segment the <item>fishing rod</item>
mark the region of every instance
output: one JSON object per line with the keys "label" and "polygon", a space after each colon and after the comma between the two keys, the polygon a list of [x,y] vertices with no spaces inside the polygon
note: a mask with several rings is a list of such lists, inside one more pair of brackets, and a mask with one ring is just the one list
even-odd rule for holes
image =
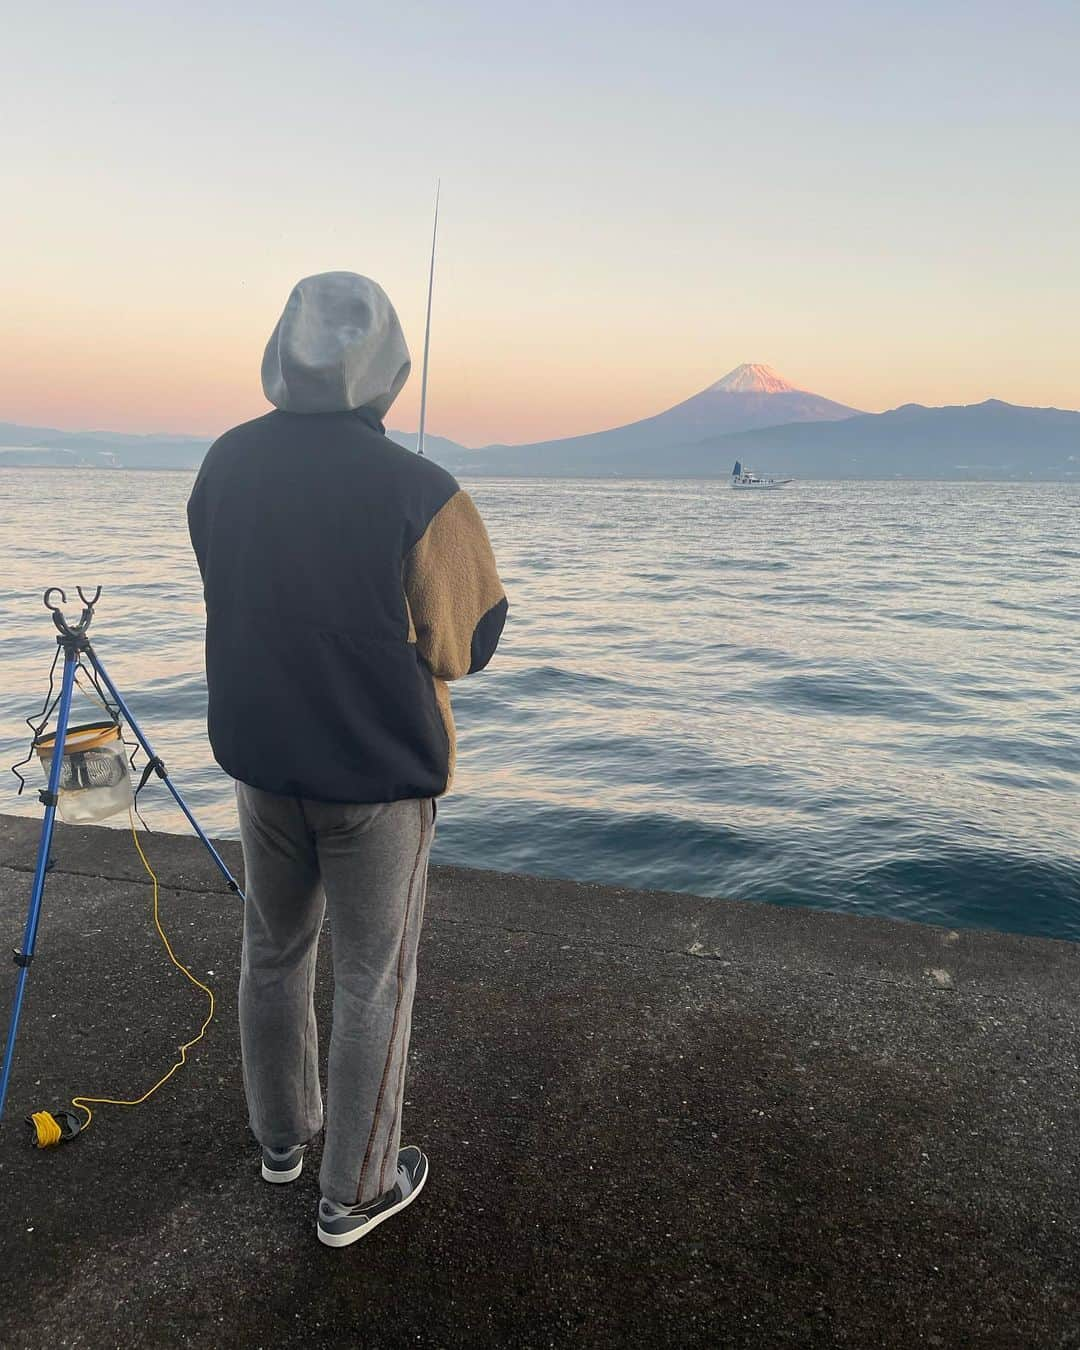
{"label": "fishing rod", "polygon": [[441,180],[437,180],[435,200],[429,278],[421,385],[421,392],[417,446],[417,455],[424,456],[424,443],[431,318],[433,286],[438,219],[439,200]]}

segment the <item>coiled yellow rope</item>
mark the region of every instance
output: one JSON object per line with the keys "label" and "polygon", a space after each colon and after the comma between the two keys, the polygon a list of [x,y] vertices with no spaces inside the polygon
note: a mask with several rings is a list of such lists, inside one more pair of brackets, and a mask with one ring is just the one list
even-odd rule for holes
{"label": "coiled yellow rope", "polygon": [[35,1145],[39,1148],[53,1147],[61,1142],[63,1137],[60,1127],[53,1115],[46,1111],[33,1112],[29,1119],[35,1134]]}
{"label": "coiled yellow rope", "polygon": [[[188,1051],[202,1040],[215,1014],[215,998],[212,990],[200,981],[176,956],[160,921],[159,882],[140,843],[133,812],[129,809],[129,818],[135,847],[153,886],[153,917],[154,925],[171,962],[190,982],[208,997],[208,1012],[196,1036],[179,1047],[178,1058],[164,1075],[139,1098],[126,1100],[83,1096],[74,1097],[70,1104],[87,1116],[81,1130],[88,1128],[93,1118],[92,1105],[109,1105],[132,1107],[142,1104],[167,1082],[186,1062]],[[34,1144],[41,1149],[57,1146],[64,1138],[60,1125],[51,1113],[39,1110],[29,1117],[34,1134]]]}

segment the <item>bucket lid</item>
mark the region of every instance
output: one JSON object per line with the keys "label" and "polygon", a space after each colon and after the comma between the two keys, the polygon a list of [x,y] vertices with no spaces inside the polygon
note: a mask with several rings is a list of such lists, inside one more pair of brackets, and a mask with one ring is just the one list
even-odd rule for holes
{"label": "bucket lid", "polygon": [[[121,739],[119,724],[114,721],[103,721],[68,728],[64,745],[65,753],[80,753]],[[34,739],[34,747],[39,755],[50,753],[55,749],[56,733],[49,733]]]}

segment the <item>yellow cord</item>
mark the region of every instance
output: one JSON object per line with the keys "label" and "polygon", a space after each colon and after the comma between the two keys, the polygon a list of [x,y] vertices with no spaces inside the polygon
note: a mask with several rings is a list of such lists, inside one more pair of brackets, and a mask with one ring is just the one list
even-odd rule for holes
{"label": "yellow cord", "polygon": [[30,1121],[35,1133],[35,1143],[38,1148],[48,1148],[59,1144],[62,1140],[62,1133],[59,1125],[50,1112],[40,1111],[32,1114]]}
{"label": "yellow cord", "polygon": [[[179,1057],[167,1072],[139,1098],[127,1100],[81,1096],[72,1098],[72,1105],[87,1116],[81,1130],[88,1128],[94,1116],[89,1104],[133,1107],[142,1104],[167,1082],[186,1062],[187,1052],[202,1040],[215,1014],[215,998],[212,990],[196,978],[189,969],[177,959],[160,921],[159,902],[159,882],[144,852],[139,840],[133,812],[129,809],[132,836],[141,861],[152,882],[153,888],[153,916],[154,924],[172,964],[178,968],[193,985],[207,995],[208,1011],[197,1035],[179,1048]],[[59,1124],[49,1112],[36,1112],[30,1118],[35,1134],[35,1143],[38,1148],[46,1148],[58,1145],[63,1137]]]}

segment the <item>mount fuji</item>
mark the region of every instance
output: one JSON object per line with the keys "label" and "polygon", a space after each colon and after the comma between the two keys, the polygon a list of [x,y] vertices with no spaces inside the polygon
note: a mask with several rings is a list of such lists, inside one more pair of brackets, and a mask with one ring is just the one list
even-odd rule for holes
{"label": "mount fuji", "polygon": [[523,445],[494,445],[466,453],[454,464],[482,473],[623,473],[662,466],[665,449],[724,435],[797,422],[837,421],[858,415],[858,411],[793,385],[765,364],[742,364],[702,391],[659,414],[616,428],[580,436]]}

